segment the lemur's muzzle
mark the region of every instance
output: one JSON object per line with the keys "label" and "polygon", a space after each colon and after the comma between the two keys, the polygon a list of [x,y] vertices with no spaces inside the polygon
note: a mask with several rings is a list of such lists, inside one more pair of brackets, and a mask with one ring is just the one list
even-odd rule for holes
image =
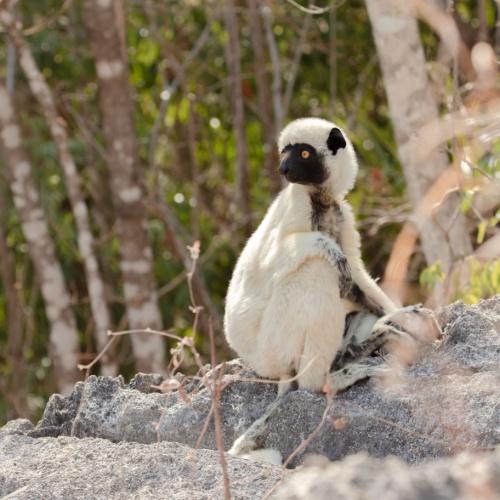
{"label": "lemur's muzzle", "polygon": [[290,164],[289,160],[290,156],[290,151],[286,151],[281,154],[281,160],[280,164],[279,169],[280,174],[285,176],[289,173],[290,169]]}
{"label": "lemur's muzzle", "polygon": [[279,170],[280,174],[287,176],[285,175],[287,175],[289,171],[289,166],[285,163],[287,162],[282,162],[280,165]]}

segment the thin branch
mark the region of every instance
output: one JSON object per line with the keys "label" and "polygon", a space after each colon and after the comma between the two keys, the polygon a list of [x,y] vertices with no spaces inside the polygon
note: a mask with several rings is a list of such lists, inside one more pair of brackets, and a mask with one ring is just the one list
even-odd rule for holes
{"label": "thin branch", "polygon": [[312,21],[312,14],[308,14],[305,18],[300,34],[297,46],[295,52],[285,91],[283,101],[283,117],[287,116],[291,100],[296,79],[299,69],[307,37]]}
{"label": "thin branch", "polygon": [[347,118],[347,127],[349,130],[353,130],[355,125],[356,120],[359,109],[364,93],[369,76],[375,65],[377,61],[377,57],[375,53],[367,63],[364,67],[359,74],[358,78],[358,82],[354,93],[352,108]]}
{"label": "thin branch", "polygon": [[214,412],[214,407],[213,403],[210,407],[209,412],[205,420],[204,425],[197,440],[194,448],[197,449],[201,446],[201,443],[207,431],[212,417]]}
{"label": "thin branch", "polygon": [[332,116],[335,114],[337,94],[338,80],[337,47],[337,6],[332,6],[329,15],[329,48],[328,52],[329,58],[329,82],[330,104],[330,113]]}
{"label": "thin branch", "polygon": [[117,339],[119,337],[115,336],[112,336],[112,337],[102,349],[100,353],[89,363],[85,365],[83,364],[79,364],[77,365],[78,369],[84,371],[82,370],[86,370],[85,379],[90,375],[90,371],[93,366],[105,355],[108,350],[114,343]]}
{"label": "thin branch", "polygon": [[283,112],[282,101],[281,68],[278,47],[274,36],[272,24],[272,14],[271,9],[267,6],[262,6],[260,10],[262,17],[269,51],[271,60],[273,80],[272,81],[272,86],[273,104],[275,119],[275,128],[278,132],[282,129],[284,116]]}
{"label": "thin branch", "polygon": [[118,332],[108,331],[107,334],[109,336],[115,337],[134,334],[150,334],[162,336],[169,338],[174,339],[180,342],[184,342],[186,340],[174,334],[169,331],[161,331],[148,328],[143,329],[136,329],[117,331]]}
{"label": "thin branch", "polygon": [[[230,481],[227,468],[227,463],[224,450],[224,443],[222,429],[222,423],[220,415],[220,407],[221,385],[222,377],[224,376],[225,364],[223,363],[222,368],[220,372],[215,385],[215,389],[213,397],[213,405],[214,411],[213,411],[216,439],[216,443],[219,454],[219,459],[223,473],[224,491],[224,496],[225,500],[230,500],[231,498]],[[213,336],[212,332],[211,339],[211,345],[214,345]],[[215,353],[215,345],[213,349]]]}
{"label": "thin branch", "polygon": [[58,20],[62,15],[62,14],[68,10],[72,3],[72,0],[65,0],[63,4],[57,11],[55,14],[49,17],[43,17],[37,22],[33,25],[23,30],[23,34],[26,36],[34,35],[44,30],[45,30]]}
{"label": "thin branch", "polygon": [[310,15],[320,15],[328,12],[331,8],[340,6],[345,1],[333,2],[329,5],[325,7],[319,7],[313,4],[309,4],[307,7],[300,4],[294,0],[287,0],[291,5],[303,12]]}
{"label": "thin branch", "polygon": [[330,391],[326,395],[326,406],[320,421],[313,431],[309,435],[309,436],[300,443],[297,447],[288,457],[284,462],[283,466],[285,469],[293,459],[295,457],[309,445],[314,438],[318,435],[322,428],[325,422],[332,405],[334,393]]}
{"label": "thin branch", "polygon": [[154,123],[151,129],[148,154],[149,162],[150,166],[155,164],[154,157],[156,150],[162,125],[164,121],[168,105],[172,97],[177,90],[181,82],[181,76],[185,71],[187,67],[199,54],[208,41],[210,36],[212,25],[208,24],[203,30],[190,52],[186,56],[176,72],[176,75],[172,82],[166,82],[160,95],[161,103]]}
{"label": "thin branch", "polygon": [[8,92],[11,94],[13,93],[15,85],[16,73],[17,60],[16,53],[16,49],[12,41],[8,38],[7,45],[7,58],[5,84]]}

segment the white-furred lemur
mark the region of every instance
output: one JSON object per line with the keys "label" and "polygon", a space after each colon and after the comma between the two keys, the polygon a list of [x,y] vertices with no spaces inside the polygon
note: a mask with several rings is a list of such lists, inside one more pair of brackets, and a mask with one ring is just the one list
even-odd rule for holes
{"label": "white-furred lemur", "polygon": [[[277,196],[257,229],[249,239],[238,260],[227,292],[224,324],[226,337],[230,345],[245,362],[262,377],[282,380],[296,376],[299,387],[321,392],[326,383],[338,391],[361,379],[384,370],[382,357],[377,359],[369,356],[390,338],[401,336],[406,337],[423,327],[422,322],[429,326],[429,316],[426,311],[417,307],[398,309],[367,272],[361,257],[360,240],[351,206],[344,198],[354,184],[358,166],[353,146],[341,128],[330,122],[316,118],[304,118],[293,121],[281,132],[278,143],[281,156],[279,170],[289,183]],[[247,449],[256,447],[254,442]]]}

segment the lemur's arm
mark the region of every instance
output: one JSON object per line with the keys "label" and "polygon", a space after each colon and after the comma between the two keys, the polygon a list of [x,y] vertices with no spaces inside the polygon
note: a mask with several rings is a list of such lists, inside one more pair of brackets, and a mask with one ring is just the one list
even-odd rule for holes
{"label": "lemur's arm", "polygon": [[323,258],[339,271],[339,285],[341,298],[346,296],[351,289],[352,282],[350,268],[347,259],[339,245],[332,239],[318,231],[312,231],[314,232],[294,233],[284,237],[278,251],[283,254],[273,256],[273,259],[280,259],[279,271],[275,275],[275,277],[283,277],[299,268],[307,259],[318,257]]}
{"label": "lemur's arm", "polygon": [[397,308],[393,302],[377,284],[368,273],[362,260],[360,247],[361,245],[360,236],[356,228],[355,218],[350,205],[344,200],[340,205],[343,218],[341,230],[341,245],[349,265],[353,282],[352,295],[352,299],[362,304],[367,299],[382,310],[376,311],[368,305],[368,308],[379,315],[394,312]]}

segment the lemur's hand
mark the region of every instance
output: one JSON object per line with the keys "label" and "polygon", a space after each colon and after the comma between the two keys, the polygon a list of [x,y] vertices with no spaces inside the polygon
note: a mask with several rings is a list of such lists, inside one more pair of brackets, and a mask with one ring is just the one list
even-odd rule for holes
{"label": "lemur's hand", "polygon": [[350,267],[348,263],[347,259],[343,253],[340,253],[337,262],[337,266],[339,270],[339,287],[341,299],[349,295],[353,286],[353,282]]}
{"label": "lemur's hand", "polygon": [[345,297],[350,293],[353,284],[350,267],[346,257],[338,244],[333,240],[322,237],[318,237],[315,244],[316,246],[331,264],[337,268],[339,272],[339,286],[341,299]]}

